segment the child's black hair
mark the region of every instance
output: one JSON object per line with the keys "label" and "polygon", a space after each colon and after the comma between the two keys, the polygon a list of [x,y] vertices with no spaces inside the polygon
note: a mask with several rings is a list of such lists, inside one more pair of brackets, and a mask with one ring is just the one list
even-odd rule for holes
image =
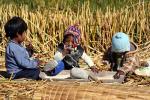
{"label": "child's black hair", "polygon": [[4,27],[6,34],[7,39],[9,36],[11,40],[12,39],[16,37],[17,35],[17,33],[21,35],[23,34],[23,31],[24,33],[27,29],[27,24],[26,23],[22,18],[18,17],[14,16],[16,17],[14,17],[7,22]]}
{"label": "child's black hair", "polygon": [[64,35],[63,42],[64,43],[65,43],[67,39],[71,36],[75,37],[74,36],[73,34],[66,34],[68,35]]}

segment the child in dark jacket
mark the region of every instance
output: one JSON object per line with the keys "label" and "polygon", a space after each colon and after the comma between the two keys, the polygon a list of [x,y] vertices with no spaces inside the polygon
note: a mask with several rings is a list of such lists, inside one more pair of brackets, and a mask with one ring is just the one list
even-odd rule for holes
{"label": "child in dark jacket", "polygon": [[93,62],[90,57],[86,54],[84,50],[80,44],[80,40],[81,36],[80,38],[81,33],[77,26],[75,25],[76,26],[71,26],[65,31],[64,35],[63,42],[59,44],[56,52],[54,56],[54,58],[56,61],[60,61],[63,60],[65,67],[65,69],[72,69],[74,67],[79,67],[79,66],[78,62],[81,57],[88,65],[90,69],[94,71],[95,69],[96,71],[96,68]]}
{"label": "child in dark jacket", "polygon": [[[67,70],[71,70],[71,75],[75,76],[75,77],[77,76],[78,78],[83,78],[82,73],[84,74],[84,73],[86,74],[86,71],[82,70],[80,70],[80,67],[78,63],[79,59],[81,58],[86,62],[90,69],[94,72],[98,72],[98,70],[95,66],[93,62],[90,57],[86,54],[84,50],[80,44],[80,40],[81,36],[80,38],[81,33],[80,30],[79,30],[77,25],[73,25],[75,26],[71,26],[65,31],[64,36],[62,43],[59,44],[56,52],[54,56],[54,58],[57,62],[62,61],[63,61],[64,65],[64,69]],[[73,69],[73,70],[70,69],[74,68]],[[84,75],[87,76],[88,76],[88,75]],[[79,76],[81,75],[81,77]],[[80,72],[80,75],[79,74]]]}
{"label": "child in dark jacket", "polygon": [[29,54],[26,49],[26,48],[23,47],[22,43],[25,39],[27,27],[27,25],[23,19],[19,17],[14,17],[8,21],[5,25],[4,27],[6,34],[6,36],[9,40],[8,44],[7,44],[5,56],[6,68],[9,75],[12,75],[13,80],[14,79],[23,78],[27,78],[31,79],[38,80],[39,78],[40,71],[38,67],[41,63],[41,61],[37,59],[30,59]]}
{"label": "child in dark jacket", "polygon": [[54,76],[60,73],[61,71],[66,70],[71,70],[70,73],[73,77],[78,78],[82,78],[87,79],[89,75],[88,71],[84,70],[79,68],[79,66],[78,62],[81,57],[88,65],[91,70],[94,71],[98,72],[98,71],[90,57],[86,54],[83,48],[81,47],[80,42],[80,34],[81,34],[79,29],[78,29],[76,25],[74,26],[70,26],[65,32],[64,37],[62,43],[59,44],[56,52],[54,56],[54,60],[51,61],[45,65],[44,69],[45,73],[49,76]]}

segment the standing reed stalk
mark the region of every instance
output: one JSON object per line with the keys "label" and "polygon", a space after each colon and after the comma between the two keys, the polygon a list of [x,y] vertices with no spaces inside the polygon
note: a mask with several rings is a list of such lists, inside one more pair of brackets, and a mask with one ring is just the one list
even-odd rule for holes
{"label": "standing reed stalk", "polygon": [[0,32],[3,38],[1,43],[0,45],[1,51],[5,51],[6,42],[4,29],[4,25],[11,17],[15,16],[19,16],[23,18],[27,23],[28,24],[27,39],[28,41],[32,41],[32,43],[35,47],[38,52],[42,54],[46,54],[49,58],[53,57],[55,51],[57,46],[57,44],[61,42],[63,38],[64,30],[70,25],[72,25],[79,21],[80,25],[79,27],[80,27],[82,34],[82,45],[85,46],[86,50],[89,53],[93,51],[88,47],[94,48],[97,51],[103,51],[109,47],[111,43],[111,39],[114,33],[121,31],[126,33],[130,36],[133,41],[139,44],[149,41],[150,37],[149,38],[150,30],[150,2],[144,3],[140,3],[130,7],[121,8],[120,10],[114,9],[107,7],[107,9],[104,13],[100,8],[95,11],[90,10],[90,6],[89,2],[86,2],[81,8],[83,9],[78,9],[75,11],[73,11],[69,8],[62,10],[58,10],[60,9],[56,7],[56,9],[50,10],[43,8],[38,8],[38,10],[32,11],[30,11],[26,5],[19,6],[11,5],[4,5],[0,6]]}

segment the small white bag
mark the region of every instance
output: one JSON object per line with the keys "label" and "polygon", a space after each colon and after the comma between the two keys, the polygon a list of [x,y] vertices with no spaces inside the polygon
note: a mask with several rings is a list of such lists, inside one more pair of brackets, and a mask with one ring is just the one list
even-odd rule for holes
{"label": "small white bag", "polygon": [[56,60],[52,60],[48,62],[44,67],[44,71],[50,71],[54,69],[58,64]]}
{"label": "small white bag", "polygon": [[135,74],[143,76],[150,76],[150,67],[142,67],[140,68],[139,68],[135,70]]}

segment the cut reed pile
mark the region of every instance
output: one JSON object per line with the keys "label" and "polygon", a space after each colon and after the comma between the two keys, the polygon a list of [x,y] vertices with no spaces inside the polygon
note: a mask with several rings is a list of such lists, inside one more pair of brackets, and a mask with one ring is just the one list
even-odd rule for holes
{"label": "cut reed pile", "polygon": [[2,99],[21,100],[45,100],[113,100],[111,99],[120,100],[127,100],[125,99],[139,100],[143,99],[144,100],[149,100],[150,96],[149,97],[150,89],[150,88],[141,86],[142,87],[123,85],[116,84],[112,85],[101,84],[95,83],[79,83],[61,82],[47,82],[41,81],[43,82],[4,82],[0,84],[1,89],[0,92],[0,98]]}
{"label": "cut reed pile", "polygon": [[149,35],[150,31],[150,2],[138,2],[140,3],[129,7],[129,6],[119,9],[121,10],[112,9],[108,7],[106,11],[106,12],[101,11],[101,9],[97,9],[96,11],[91,11],[89,5],[90,5],[87,1],[81,8],[83,9],[77,9],[76,11],[72,11],[69,7],[67,10],[59,10],[59,6],[54,9],[49,10],[42,8],[38,8],[37,10],[31,11],[29,10],[27,6],[23,5],[19,7],[14,5],[4,5],[0,6],[0,31],[3,39],[0,45],[0,49],[3,53],[6,45],[6,42],[5,35],[3,27],[7,20],[11,18],[13,16],[20,16],[28,23],[27,40],[32,42],[36,49],[39,53],[44,54],[49,57],[49,58],[53,56],[57,45],[59,43],[62,41],[63,35],[64,30],[70,25],[72,25],[76,23],[80,23],[80,27],[82,34],[82,45],[85,46],[86,50],[88,53],[92,52],[91,54],[97,53],[97,54],[101,51],[103,51],[110,46],[112,36],[115,32],[122,31],[130,35],[131,39],[132,40],[139,44],[143,43],[149,40],[150,39]]}
{"label": "cut reed pile", "polygon": [[[50,99],[57,100],[92,100],[110,100],[114,99],[117,100],[134,99],[138,100],[143,99],[148,100],[150,97],[149,95],[148,95],[150,91],[149,92],[148,87],[146,90],[146,87],[138,87],[138,90],[137,87],[133,87],[118,85],[107,85],[94,83],[90,84],[86,84],[68,83],[63,84],[63,85],[59,83],[55,83],[57,84],[48,84],[43,87],[43,88],[39,89],[40,92],[35,92],[35,96],[33,97],[37,98],[39,97],[43,99],[50,100]],[[44,87],[45,90],[43,90]],[[145,90],[142,89],[145,88]]]}

